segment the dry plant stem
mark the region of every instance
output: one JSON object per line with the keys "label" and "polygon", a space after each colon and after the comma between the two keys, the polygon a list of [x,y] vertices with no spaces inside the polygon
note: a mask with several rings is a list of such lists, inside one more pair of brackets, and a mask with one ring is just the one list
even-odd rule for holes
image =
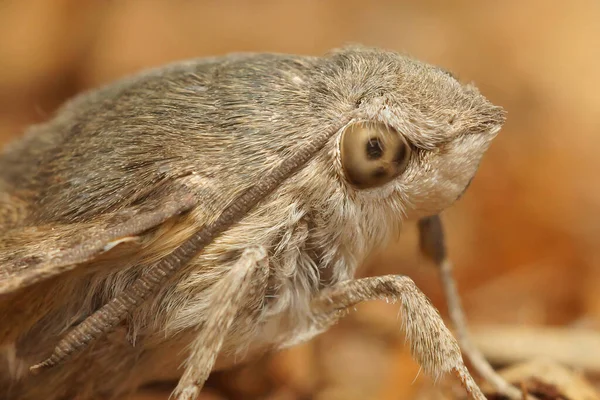
{"label": "dry plant stem", "polygon": [[410,278],[403,276],[389,275],[385,276],[365,278],[342,283],[321,292],[319,296],[313,300],[312,305],[314,316],[317,326],[321,327],[331,325],[350,308],[364,301],[385,299],[400,302],[402,313],[402,319],[407,339],[410,344],[412,355],[422,368],[431,376],[436,379],[449,372],[456,374],[471,397],[476,400],[485,400],[485,397],[477,385],[464,364],[458,343],[445,325],[439,313],[424,294],[419,290]]}
{"label": "dry plant stem", "polygon": [[[439,266],[444,293],[448,303],[448,307],[450,318],[455,328],[457,338],[465,355],[469,358],[475,370],[500,393],[508,397],[512,400],[523,400],[523,393],[516,387],[512,385],[499,375],[495,371],[479,350],[473,343],[468,330],[465,315],[460,300],[453,274],[452,264],[447,258]],[[529,399],[533,400],[537,400],[533,395],[529,395]]]}
{"label": "dry plant stem", "polygon": [[524,383],[525,382],[521,382],[521,388],[522,398],[523,400],[527,400],[529,399],[528,392]]}
{"label": "dry plant stem", "polygon": [[266,249],[260,248],[248,248],[224,278],[216,284],[213,296],[210,300],[206,322],[191,345],[190,354],[186,361],[186,369],[174,392],[176,400],[195,400],[198,396],[213,367],[228,332],[235,319],[240,316],[240,312],[255,299],[262,299],[266,288],[269,269],[266,260]]}
{"label": "dry plant stem", "polygon": [[236,223],[264,198],[278,187],[285,180],[310,160],[345,123],[341,121],[335,126],[325,127],[321,132],[315,135],[311,142],[299,149],[238,198],[213,222],[191,236],[188,240],[166,257],[150,267],[127,289],[84,320],[83,322],[73,329],[58,343],[50,357],[44,361],[30,368],[31,372],[35,373],[46,368],[50,368],[63,362],[84,350],[90,343],[109,332],[180,269],[192,259],[217,236]]}
{"label": "dry plant stem", "polygon": [[[513,400],[523,400],[522,391],[509,383],[495,372],[487,360],[473,343],[468,330],[465,315],[461,303],[453,273],[453,266],[447,256],[441,219],[438,215],[425,218],[419,221],[420,239],[421,249],[426,256],[436,263],[439,269],[443,288],[448,307],[450,318],[456,331],[457,338],[463,352],[470,360],[478,374],[492,385],[495,390]],[[534,396],[530,395],[530,400],[537,400]]]}

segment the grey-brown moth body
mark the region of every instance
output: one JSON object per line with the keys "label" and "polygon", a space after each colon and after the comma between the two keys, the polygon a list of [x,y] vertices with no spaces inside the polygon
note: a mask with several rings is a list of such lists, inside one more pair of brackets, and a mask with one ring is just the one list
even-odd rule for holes
{"label": "grey-brown moth body", "polygon": [[[145,72],[81,95],[64,105],[49,122],[30,128],[23,139],[9,145],[0,156],[0,398],[22,399],[118,396],[152,380],[179,376],[186,371],[176,394],[193,399],[211,369],[225,367],[241,359],[310,339],[336,321],[340,310],[359,301],[406,293],[405,320],[414,325],[415,355],[428,372],[439,374],[462,362],[453,341],[445,338],[429,350],[420,345],[436,335],[423,330],[442,329],[438,315],[409,308],[422,303],[409,282],[396,277],[352,286],[355,270],[370,252],[398,235],[403,221],[440,213],[460,196],[476,172],[479,161],[505,120],[503,111],[486,100],[473,86],[463,85],[445,71],[398,54],[371,48],[349,47],[318,57],[271,54],[242,54],[180,62]],[[215,221],[223,210],[325,130],[331,137],[312,158],[186,264],[106,335],[90,344],[81,353],[34,377],[27,368],[49,357],[60,338],[130,286],[150,266],[171,253],[197,231]]]}

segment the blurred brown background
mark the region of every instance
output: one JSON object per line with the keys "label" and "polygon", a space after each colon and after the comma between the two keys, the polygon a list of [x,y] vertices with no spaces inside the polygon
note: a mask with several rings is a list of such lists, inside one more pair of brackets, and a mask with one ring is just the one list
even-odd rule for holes
{"label": "blurred brown background", "polygon": [[[492,146],[467,194],[445,214],[451,255],[456,264],[460,288],[473,329],[490,324],[523,328],[560,326],[574,332],[587,329],[597,332],[600,320],[600,178],[600,2],[594,0],[563,2],[542,0],[490,2],[313,0],[298,1],[0,0],[0,139],[2,143],[20,134],[28,124],[48,118],[52,111],[69,96],[134,71],[173,60],[238,51],[266,51],[319,54],[352,41],[398,50],[452,70],[462,81],[474,81],[488,98],[508,110],[508,122]],[[256,367],[216,376],[212,380],[214,398],[232,397],[282,399],[414,399],[433,384],[411,360],[404,345],[396,305],[366,304],[329,332],[310,343],[264,360]],[[446,307],[435,270],[417,255],[414,226],[408,226],[402,241],[374,257],[360,272],[365,275],[396,273],[409,274],[442,311]],[[541,347],[533,350],[547,355],[551,350]],[[495,344],[491,347],[500,352],[511,352]]]}

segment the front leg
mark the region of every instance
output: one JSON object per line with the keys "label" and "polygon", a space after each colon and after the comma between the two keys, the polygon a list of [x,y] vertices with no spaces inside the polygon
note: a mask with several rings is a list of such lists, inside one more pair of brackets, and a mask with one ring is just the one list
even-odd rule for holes
{"label": "front leg", "polygon": [[403,323],[413,356],[428,374],[436,379],[448,372],[453,372],[457,375],[472,398],[477,400],[486,399],[464,364],[461,352],[457,342],[445,325],[439,313],[424,294],[420,291],[411,279],[404,276],[388,275],[386,276],[365,278],[343,282],[322,291],[311,303],[311,310],[313,315],[314,327],[311,331],[322,332],[338,321],[341,316],[345,315],[348,309],[364,301],[375,300],[386,300],[399,301],[401,306]]}
{"label": "front leg", "polygon": [[201,330],[190,346],[190,353],[185,364],[185,370],[174,392],[176,400],[193,400],[197,398],[214,365],[228,332],[236,317],[246,310],[252,313],[251,306],[255,299],[263,299],[269,273],[266,251],[263,247],[247,248],[240,258],[222,280],[218,282],[210,302],[209,312],[206,318],[206,323],[202,326]]}

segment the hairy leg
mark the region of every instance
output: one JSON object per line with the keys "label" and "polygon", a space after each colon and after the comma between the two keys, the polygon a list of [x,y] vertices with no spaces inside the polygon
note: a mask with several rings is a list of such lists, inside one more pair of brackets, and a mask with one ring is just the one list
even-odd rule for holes
{"label": "hairy leg", "polygon": [[486,399],[464,365],[458,343],[447,328],[438,312],[423,293],[419,290],[411,279],[404,276],[388,275],[386,276],[366,278],[343,282],[337,285],[322,291],[312,302],[312,306],[315,325],[314,331],[319,332],[334,324],[346,313],[348,309],[364,301],[385,299],[399,302],[401,306],[403,323],[413,356],[426,372],[435,379],[448,372],[454,372],[459,378],[472,398],[479,400]]}
{"label": "hairy leg", "polygon": [[207,321],[190,347],[190,353],[185,364],[185,370],[173,394],[177,400],[194,400],[199,394],[212,369],[223,344],[224,339],[236,317],[246,309],[250,311],[247,305],[257,299],[263,299],[268,277],[268,265],[266,251],[262,248],[247,248],[238,261],[221,281],[219,281],[208,309]]}

